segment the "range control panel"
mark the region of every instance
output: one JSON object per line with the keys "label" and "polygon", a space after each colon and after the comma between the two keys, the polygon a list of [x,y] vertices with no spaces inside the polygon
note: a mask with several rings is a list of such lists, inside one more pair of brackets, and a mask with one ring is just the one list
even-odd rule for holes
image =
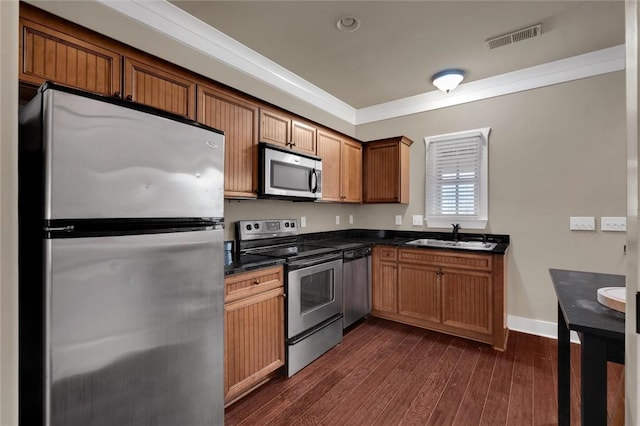
{"label": "range control panel", "polygon": [[299,231],[298,221],[295,219],[272,219],[270,220],[254,220],[240,221],[236,222],[237,237],[242,241],[269,238],[290,236],[294,236],[298,235]]}

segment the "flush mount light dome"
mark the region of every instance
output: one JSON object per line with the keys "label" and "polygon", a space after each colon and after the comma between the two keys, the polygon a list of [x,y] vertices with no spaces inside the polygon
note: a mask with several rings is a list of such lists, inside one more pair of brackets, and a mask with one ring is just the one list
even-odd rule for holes
{"label": "flush mount light dome", "polygon": [[360,20],[352,16],[343,16],[338,20],[336,25],[338,29],[344,32],[354,32],[359,28],[360,24]]}
{"label": "flush mount light dome", "polygon": [[447,93],[456,88],[464,78],[465,74],[464,70],[458,69],[447,69],[437,73],[432,76],[432,83],[440,90]]}

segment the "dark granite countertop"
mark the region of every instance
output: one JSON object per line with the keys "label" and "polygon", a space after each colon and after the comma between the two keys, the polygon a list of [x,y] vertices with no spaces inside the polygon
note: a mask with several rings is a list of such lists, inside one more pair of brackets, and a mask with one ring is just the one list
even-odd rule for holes
{"label": "dark granite countertop", "polygon": [[[422,247],[413,245],[409,246],[405,244],[412,240],[425,238],[440,239],[452,239],[452,233],[381,230],[351,229],[347,230],[302,234],[298,236],[298,241],[323,247],[333,247],[345,249],[378,245],[388,245],[409,247],[418,249],[441,250],[503,255],[507,252],[510,242],[510,235],[498,234],[485,234],[488,241],[498,243],[492,251],[459,249],[443,247]],[[284,263],[285,260],[254,255],[230,257],[225,258],[225,275],[233,274]],[[462,241],[481,241],[484,234],[460,233],[458,238]]]}
{"label": "dark granite countertop", "polygon": [[281,264],[284,264],[285,260],[281,259],[264,256],[254,255],[244,255],[233,258],[229,258],[225,259],[225,276],[257,269],[264,268]]}
{"label": "dark granite countertop", "polygon": [[603,287],[624,287],[626,283],[624,275],[617,275],[566,270],[550,269],[550,273],[561,310],[569,329],[579,332],[585,332],[595,335],[624,341],[625,335],[625,314],[606,307],[597,301],[597,289]]}

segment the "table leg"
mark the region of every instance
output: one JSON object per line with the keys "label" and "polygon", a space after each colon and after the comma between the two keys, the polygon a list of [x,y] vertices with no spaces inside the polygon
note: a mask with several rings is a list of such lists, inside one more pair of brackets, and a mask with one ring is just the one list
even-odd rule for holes
{"label": "table leg", "polygon": [[558,366],[557,370],[558,378],[558,426],[570,426],[570,373],[571,369],[570,362],[570,333],[559,304],[558,305],[558,319],[557,323],[558,331]]}
{"label": "table leg", "polygon": [[607,346],[606,339],[584,333],[583,332],[581,344],[581,393],[582,401],[581,405],[582,425],[607,425]]}

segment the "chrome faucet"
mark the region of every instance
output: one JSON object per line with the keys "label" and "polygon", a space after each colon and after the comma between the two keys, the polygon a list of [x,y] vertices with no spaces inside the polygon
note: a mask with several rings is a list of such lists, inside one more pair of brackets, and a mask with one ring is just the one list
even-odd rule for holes
{"label": "chrome faucet", "polygon": [[458,241],[458,235],[460,227],[460,225],[458,224],[452,224],[453,230],[453,239],[454,241]]}

